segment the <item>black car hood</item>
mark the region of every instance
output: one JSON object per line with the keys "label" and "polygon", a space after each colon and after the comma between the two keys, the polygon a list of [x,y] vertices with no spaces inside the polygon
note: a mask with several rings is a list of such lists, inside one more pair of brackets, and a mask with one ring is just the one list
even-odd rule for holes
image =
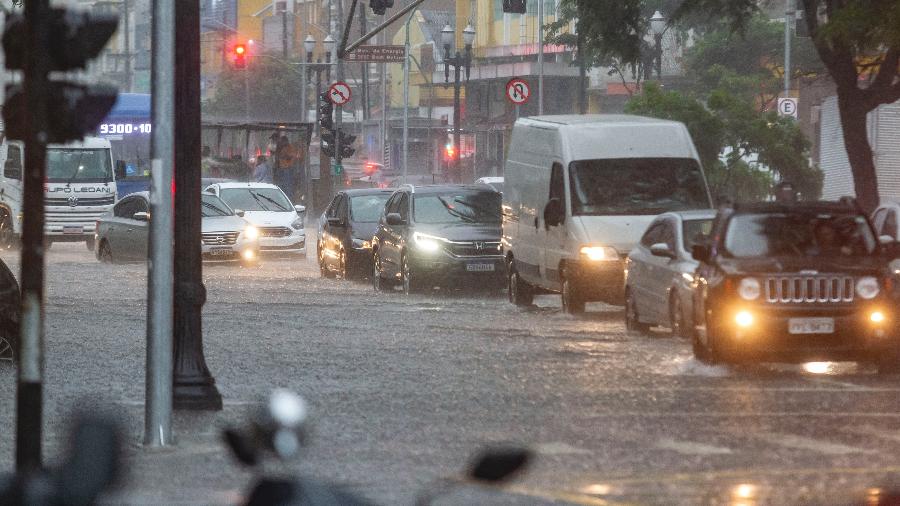
{"label": "black car hood", "polygon": [[355,238],[365,240],[371,240],[377,231],[378,223],[376,222],[352,222],[352,237]]}
{"label": "black car hood", "polygon": [[501,226],[498,224],[494,225],[474,224],[452,225],[429,225],[417,224],[415,231],[422,233],[432,235],[454,241],[499,241],[501,236]]}
{"label": "black car hood", "polygon": [[835,257],[816,258],[812,257],[786,257],[738,259],[728,258],[718,258],[718,266],[728,275],[750,274],[785,273],[797,273],[803,271],[813,271],[821,273],[871,274],[879,272],[886,268],[887,264],[884,258],[875,255],[871,256]]}

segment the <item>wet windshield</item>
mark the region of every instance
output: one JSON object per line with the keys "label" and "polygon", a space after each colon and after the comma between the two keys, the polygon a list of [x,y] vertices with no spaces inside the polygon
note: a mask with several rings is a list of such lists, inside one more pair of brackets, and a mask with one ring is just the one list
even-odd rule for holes
{"label": "wet windshield", "polygon": [[499,224],[501,213],[501,195],[493,191],[474,191],[440,194],[416,195],[414,199],[415,219],[416,223],[431,224],[475,223],[480,224]]}
{"label": "wet windshield", "polygon": [[95,183],[112,181],[112,172],[109,149],[79,149],[47,148],[47,182]]}
{"label": "wet windshield", "polygon": [[390,194],[379,194],[377,195],[355,196],[350,199],[351,205],[350,213],[352,221],[366,223],[373,223],[378,221],[384,209],[385,204],[390,197]]}
{"label": "wet windshield", "polygon": [[202,216],[205,217],[230,216],[234,214],[233,210],[223,201],[214,195],[202,194],[201,207]]}
{"label": "wet windshield", "polygon": [[239,209],[245,211],[257,211],[294,212],[294,210],[282,191],[276,188],[227,188],[220,191],[221,198],[233,209]]}
{"label": "wet windshield", "polygon": [[572,214],[577,215],[654,215],[669,211],[709,208],[709,203],[700,168],[696,161],[689,159],[659,158],[636,158],[580,161],[572,163],[569,168],[572,199]]}
{"label": "wet windshield", "polygon": [[876,240],[864,216],[840,214],[785,214],[767,213],[765,214],[738,214],[731,219],[727,227],[724,246],[728,253],[737,258],[785,256],[810,256],[814,257],[855,256],[873,254],[876,250]]}

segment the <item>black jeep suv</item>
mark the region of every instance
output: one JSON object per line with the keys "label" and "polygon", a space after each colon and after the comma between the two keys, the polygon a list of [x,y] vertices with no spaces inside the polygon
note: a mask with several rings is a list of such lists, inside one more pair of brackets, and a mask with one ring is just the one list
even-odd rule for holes
{"label": "black jeep suv", "polygon": [[700,262],[693,285],[694,315],[693,350],[697,358],[710,363],[752,360],[763,361],[802,362],[816,360],[846,360],[875,363],[882,372],[895,372],[900,366],[900,344],[897,331],[900,318],[897,281],[888,264],[898,256],[896,245],[880,241],[865,213],[850,199],[839,202],[784,203],[760,203],[719,209],[708,244],[694,245],[693,256]]}
{"label": "black jeep suv", "polygon": [[397,190],[388,201],[372,242],[374,271],[373,278],[375,289],[380,290],[401,283],[405,292],[428,289],[437,285],[501,289],[505,284],[505,265],[500,246],[501,226],[501,195],[492,189],[481,185],[406,186]]}

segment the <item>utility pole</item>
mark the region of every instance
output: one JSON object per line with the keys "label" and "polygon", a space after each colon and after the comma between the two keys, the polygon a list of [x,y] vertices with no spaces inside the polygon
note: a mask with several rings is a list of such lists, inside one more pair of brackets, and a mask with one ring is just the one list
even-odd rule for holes
{"label": "utility pole", "polygon": [[[343,0],[337,0],[337,14],[339,31],[337,40],[339,41],[336,68],[336,80],[339,82],[344,82],[343,56],[340,51],[344,44],[344,32],[345,28],[344,23]],[[341,167],[342,127],[343,105],[338,104],[335,108],[335,168]],[[331,194],[334,195],[335,191],[334,185],[337,177],[333,177],[332,180]]]}
{"label": "utility pole", "polygon": [[145,395],[145,421],[144,444],[150,446],[164,446],[172,442],[173,354],[173,250],[172,246],[173,226],[172,206],[173,200],[171,185],[174,159],[174,77],[171,70],[175,67],[175,0],[154,0],[152,5],[153,17],[152,90],[153,124],[151,145],[152,153],[152,182],[150,199],[151,213],[148,268],[148,308]]}
{"label": "utility pole", "polygon": [[130,0],[123,0],[123,18],[125,63],[126,81],[126,91],[130,93],[133,89],[133,72],[131,44],[130,21]]}
{"label": "utility pole", "polygon": [[206,291],[202,281],[201,240],[200,177],[201,144],[200,85],[199,0],[177,0],[176,4],[175,57],[175,137],[178,141],[174,150],[176,192],[175,197],[174,258],[175,299],[174,310],[174,409],[222,410],[222,400],[205,361],[202,340],[201,311],[206,299]]}
{"label": "utility pole", "polygon": [[788,98],[790,93],[791,79],[791,32],[794,21],[795,11],[792,0],[786,0],[785,21],[785,47],[784,70],[784,98]]}
{"label": "utility pole", "polygon": [[544,0],[538,0],[538,28],[538,71],[538,115],[543,115],[544,111],[544,34],[543,30],[544,20]]}
{"label": "utility pole", "polygon": [[[363,119],[365,120],[369,120],[371,115],[370,103],[369,82],[368,76],[369,66],[367,62],[362,62],[361,65],[362,85]],[[360,7],[360,35],[365,36],[367,29],[367,11],[366,4],[362,3]]]}

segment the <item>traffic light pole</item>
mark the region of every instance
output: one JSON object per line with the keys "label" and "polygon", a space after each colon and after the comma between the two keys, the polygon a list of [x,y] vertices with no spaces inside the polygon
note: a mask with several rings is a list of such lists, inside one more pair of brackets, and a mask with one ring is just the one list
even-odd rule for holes
{"label": "traffic light pole", "polygon": [[[339,104],[335,106],[335,170],[341,166],[341,135],[343,110],[343,106]],[[344,47],[349,33],[349,28],[356,6],[357,0],[354,0],[352,4],[351,9],[346,25],[339,24],[341,31],[338,38],[341,42],[340,47]],[[336,78],[338,82],[343,82],[344,78],[343,63],[343,54],[339,51],[337,56],[336,69]],[[344,20],[343,5],[343,0],[337,1],[337,15],[339,20]],[[331,195],[335,194],[335,182],[337,178],[337,174],[335,174],[331,181]]]}
{"label": "traffic light pole", "polygon": [[21,473],[37,472],[42,466],[42,393],[44,357],[44,272],[45,264],[43,240],[44,228],[44,178],[46,170],[46,147],[47,143],[49,82],[48,76],[50,68],[47,50],[49,46],[49,0],[25,0],[26,37],[24,75],[25,102],[30,113],[26,116],[27,131],[25,139],[25,164],[23,200],[25,204],[21,256],[21,316],[17,400],[16,437],[16,470]]}

